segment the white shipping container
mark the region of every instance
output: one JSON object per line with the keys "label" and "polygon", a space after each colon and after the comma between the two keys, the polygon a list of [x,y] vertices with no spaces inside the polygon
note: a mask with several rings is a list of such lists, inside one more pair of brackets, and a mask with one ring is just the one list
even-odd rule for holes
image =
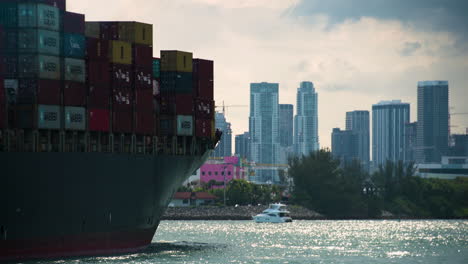
{"label": "white shipping container", "polygon": [[178,115],[177,118],[177,135],[180,136],[192,136],[193,134],[194,129],[193,118],[192,116],[180,115]]}
{"label": "white shipping container", "polygon": [[86,128],[86,109],[83,107],[76,107],[66,106],[65,109],[65,129],[68,130],[85,130]]}

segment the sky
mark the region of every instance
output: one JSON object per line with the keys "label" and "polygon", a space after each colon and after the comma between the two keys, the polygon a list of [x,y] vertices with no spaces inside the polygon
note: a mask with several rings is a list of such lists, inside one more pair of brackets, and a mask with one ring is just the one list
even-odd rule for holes
{"label": "sky", "polygon": [[[295,104],[297,89],[301,81],[312,81],[319,95],[319,134],[321,147],[330,147],[332,129],[336,127],[345,128],[345,112],[356,110],[371,110],[372,105],[382,100],[393,100],[398,99],[411,104],[411,121],[416,121],[417,111],[417,82],[424,80],[448,80],[451,113],[468,113],[468,0],[352,0],[118,0],[68,0],[68,11],[85,13],[87,21],[104,21],[115,20],[138,21],[154,24],[154,56],[159,57],[159,50],[174,49],[194,52],[194,57],[215,60],[215,100],[217,105],[246,105],[226,108],[226,118],[232,123],[233,135],[248,131],[249,99],[250,82],[279,82],[279,103]],[[468,115],[451,115],[452,133],[464,133],[468,125]]]}

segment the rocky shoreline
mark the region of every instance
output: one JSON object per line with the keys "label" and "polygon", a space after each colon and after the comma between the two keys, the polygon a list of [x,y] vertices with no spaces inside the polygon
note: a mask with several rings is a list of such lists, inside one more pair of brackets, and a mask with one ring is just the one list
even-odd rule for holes
{"label": "rocky shoreline", "polygon": [[[253,216],[261,212],[267,208],[267,206],[236,206],[238,207],[230,206],[223,207],[207,206],[203,206],[199,207],[168,207],[161,220],[251,220]],[[290,211],[292,219],[301,220],[313,220],[326,219],[324,216],[318,213],[299,206],[289,206],[288,209]]]}

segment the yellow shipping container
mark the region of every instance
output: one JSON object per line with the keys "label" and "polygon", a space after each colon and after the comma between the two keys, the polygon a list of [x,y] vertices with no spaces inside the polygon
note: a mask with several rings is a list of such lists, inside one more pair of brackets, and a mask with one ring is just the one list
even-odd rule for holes
{"label": "yellow shipping container", "polygon": [[188,52],[180,51],[161,51],[161,71],[165,71],[188,72],[192,72],[192,57],[193,57],[192,53]]}
{"label": "yellow shipping container", "polygon": [[119,22],[118,26],[119,30],[119,39],[125,41],[132,43],[147,45],[152,46],[153,44],[153,24],[148,24],[137,22]]}
{"label": "yellow shipping container", "polygon": [[127,42],[114,40],[109,42],[109,54],[110,60],[112,63],[123,64],[132,64],[132,51],[131,44]]}

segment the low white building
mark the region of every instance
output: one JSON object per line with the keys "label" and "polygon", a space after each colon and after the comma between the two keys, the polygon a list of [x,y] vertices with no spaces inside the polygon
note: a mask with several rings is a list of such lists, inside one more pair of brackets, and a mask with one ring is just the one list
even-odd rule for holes
{"label": "low white building", "polygon": [[468,177],[468,157],[457,157],[443,156],[440,164],[416,164],[417,169],[416,174],[421,177],[424,178],[452,179],[459,177]]}

